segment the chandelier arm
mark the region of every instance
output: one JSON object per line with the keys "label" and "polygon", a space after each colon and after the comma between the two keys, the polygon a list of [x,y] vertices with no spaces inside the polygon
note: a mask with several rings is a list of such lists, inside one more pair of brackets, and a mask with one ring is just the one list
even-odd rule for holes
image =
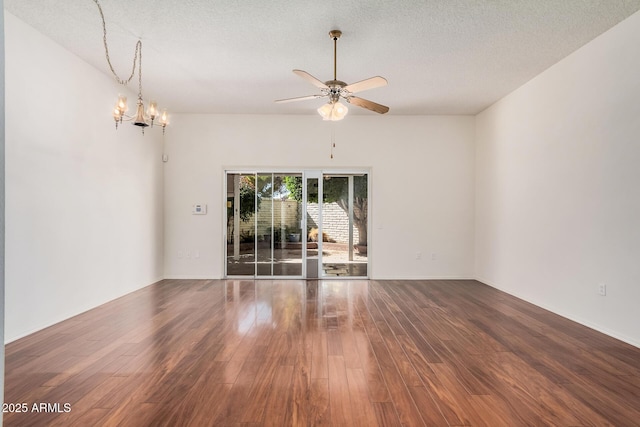
{"label": "chandelier arm", "polygon": [[[141,61],[141,55],[142,45],[141,40],[138,40],[134,54],[134,57],[131,75],[130,75],[128,79],[124,80],[119,77],[115,71],[110,59],[107,41],[107,33],[105,20],[103,11],[101,6],[98,0],[93,0],[97,6],[101,17],[103,29],[103,41],[105,49],[105,56],[110,69],[110,70],[116,79],[117,82],[122,85],[126,85],[132,80],[135,73],[137,60],[140,59]],[[141,72],[139,69],[139,75],[141,80]],[[141,91],[141,81],[140,83],[140,93]]]}

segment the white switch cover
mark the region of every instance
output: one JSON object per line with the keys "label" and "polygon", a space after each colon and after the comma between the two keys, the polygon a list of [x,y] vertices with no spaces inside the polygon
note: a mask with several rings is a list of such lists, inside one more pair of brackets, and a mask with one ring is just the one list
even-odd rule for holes
{"label": "white switch cover", "polygon": [[207,205],[205,204],[197,204],[193,205],[192,213],[195,215],[205,215],[207,212]]}

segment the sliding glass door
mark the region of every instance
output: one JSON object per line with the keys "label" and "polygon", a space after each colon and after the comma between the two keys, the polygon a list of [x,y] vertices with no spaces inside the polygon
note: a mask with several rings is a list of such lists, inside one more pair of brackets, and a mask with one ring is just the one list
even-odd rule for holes
{"label": "sliding glass door", "polygon": [[302,179],[302,174],[256,173],[227,173],[226,261],[226,276],[255,276],[260,277],[283,276],[302,277],[302,201],[295,199],[287,188],[287,183]]}
{"label": "sliding glass door", "polygon": [[227,257],[226,274],[232,276],[255,275],[256,259],[255,230],[256,226],[256,207],[255,174],[232,173],[227,175],[226,230],[226,253]]}
{"label": "sliding glass door", "polygon": [[322,271],[324,277],[346,276],[351,277],[366,277],[368,262],[367,250],[368,246],[367,236],[368,220],[367,174],[323,174],[322,219],[323,240],[322,259]]}
{"label": "sliding glass door", "polygon": [[225,276],[330,278],[335,277],[368,277],[367,243],[368,189],[367,173],[331,173],[314,170],[291,173],[267,172],[226,172],[227,197],[226,202],[226,235]]}

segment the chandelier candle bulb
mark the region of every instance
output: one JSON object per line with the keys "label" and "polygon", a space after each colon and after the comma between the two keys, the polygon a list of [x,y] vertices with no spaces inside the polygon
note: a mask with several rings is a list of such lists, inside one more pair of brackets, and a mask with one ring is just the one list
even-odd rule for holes
{"label": "chandelier candle bulb", "polygon": [[119,109],[122,116],[127,110],[127,97],[119,94],[117,104],[117,109]]}
{"label": "chandelier candle bulb", "polygon": [[168,116],[167,111],[165,108],[162,112],[160,120],[160,124],[164,127],[169,123],[168,120]]}
{"label": "chandelier candle bulb", "polygon": [[147,113],[153,123],[157,115],[158,111],[157,106],[157,102],[155,101],[151,101],[149,105],[149,107]]}

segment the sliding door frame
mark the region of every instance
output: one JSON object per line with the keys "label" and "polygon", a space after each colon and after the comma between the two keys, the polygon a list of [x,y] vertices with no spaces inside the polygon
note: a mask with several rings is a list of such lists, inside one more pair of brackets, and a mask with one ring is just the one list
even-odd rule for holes
{"label": "sliding door frame", "polygon": [[[354,280],[367,279],[371,277],[372,265],[371,249],[372,245],[372,235],[371,231],[372,217],[372,204],[371,200],[372,174],[371,168],[350,168],[346,169],[324,168],[266,168],[223,168],[223,177],[222,181],[223,187],[221,208],[222,214],[222,265],[223,277],[227,279],[263,279],[267,280],[280,279],[304,279],[308,278],[307,269],[307,215],[307,201],[307,178],[318,178],[318,189],[319,219],[318,228],[319,236],[322,236],[322,204],[323,188],[322,183],[324,175],[348,175],[367,174],[367,235],[368,242],[367,265],[367,276],[323,276],[322,265],[322,238],[318,238],[318,266],[317,277],[309,280]],[[228,258],[227,247],[228,232],[227,227],[227,192],[228,186],[227,179],[230,174],[245,175],[253,175],[257,181],[259,175],[272,174],[272,178],[277,174],[301,174],[303,185],[302,217],[301,222],[302,233],[301,237],[302,247],[302,276],[273,276],[273,264],[271,268],[272,276],[257,275],[257,261],[258,257],[257,250],[257,220],[254,224],[254,275],[227,275]],[[272,237],[271,242],[272,253],[274,243]],[[351,221],[352,221],[352,214],[348,213]]]}

